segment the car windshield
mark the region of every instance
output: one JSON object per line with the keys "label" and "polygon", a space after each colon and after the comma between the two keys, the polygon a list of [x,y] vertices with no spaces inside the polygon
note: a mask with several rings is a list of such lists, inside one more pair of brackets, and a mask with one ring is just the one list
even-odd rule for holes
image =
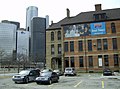
{"label": "car windshield", "polygon": [[41,71],[42,73],[45,72],[51,72],[53,70],[49,69],[45,69]]}
{"label": "car windshield", "polygon": [[54,72],[59,72],[59,70],[54,70]]}
{"label": "car windshield", "polygon": [[42,72],[40,76],[44,76],[44,77],[48,76],[52,76],[51,75],[52,72],[44,72],[43,74]]}
{"label": "car windshield", "polygon": [[29,74],[30,71],[26,70],[24,70],[19,73],[20,75],[24,75]]}
{"label": "car windshield", "polygon": [[71,71],[73,69],[66,69],[66,71]]}

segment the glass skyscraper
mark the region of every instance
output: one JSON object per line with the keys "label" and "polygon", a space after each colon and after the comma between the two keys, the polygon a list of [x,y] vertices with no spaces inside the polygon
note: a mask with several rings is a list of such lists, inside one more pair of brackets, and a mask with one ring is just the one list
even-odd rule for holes
{"label": "glass skyscraper", "polygon": [[22,54],[25,55],[28,59],[29,55],[29,32],[24,30],[18,30],[17,33],[17,54],[20,55]]}
{"label": "glass skyscraper", "polygon": [[38,8],[34,6],[31,6],[27,8],[26,13],[26,30],[30,32],[30,37],[31,35],[31,21],[33,18],[34,17],[38,17]]}
{"label": "glass skyscraper", "polygon": [[45,63],[45,59],[46,47],[46,19],[44,18],[38,17],[36,17],[32,19],[31,26],[32,30],[31,28],[31,55],[32,55],[34,59],[33,60],[37,62],[40,62]]}
{"label": "glass skyscraper", "polygon": [[16,34],[17,26],[13,24],[5,23],[0,23],[0,50],[3,50],[5,53],[5,55],[11,55],[12,56],[14,51],[16,50]]}

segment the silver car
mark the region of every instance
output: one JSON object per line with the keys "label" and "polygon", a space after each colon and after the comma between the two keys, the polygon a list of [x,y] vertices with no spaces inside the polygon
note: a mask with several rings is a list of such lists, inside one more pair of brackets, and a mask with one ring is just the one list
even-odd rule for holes
{"label": "silver car", "polygon": [[66,75],[64,76],[71,75],[75,76],[76,74],[76,72],[74,68],[70,67],[66,68],[65,69],[64,75]]}
{"label": "silver car", "polygon": [[24,83],[27,83],[31,81],[35,81],[36,77],[38,77],[40,74],[38,70],[34,69],[29,69],[31,70],[23,70],[19,73],[18,74],[13,76],[12,79],[15,83],[22,83],[20,82]]}

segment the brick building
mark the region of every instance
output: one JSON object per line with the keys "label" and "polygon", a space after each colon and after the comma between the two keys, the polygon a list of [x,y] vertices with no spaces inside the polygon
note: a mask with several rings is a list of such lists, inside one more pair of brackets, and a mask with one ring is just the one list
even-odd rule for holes
{"label": "brick building", "polygon": [[[70,17],[70,12],[68,8],[67,11],[67,17],[57,23],[54,23],[47,29],[46,34],[46,62],[47,66],[54,69],[59,68],[63,70],[66,67],[75,67],[78,71],[83,72],[92,72],[90,71],[97,72],[101,71],[105,68],[109,68],[114,71],[116,71],[120,70],[120,41],[119,43],[120,37],[120,8],[111,9],[103,10],[101,8],[101,4],[97,4],[96,6],[95,4],[95,11],[85,12],[83,12],[73,17]],[[60,41],[59,39],[58,41],[58,37],[61,37]],[[59,55],[59,51],[61,51],[60,53]],[[57,33],[60,32],[60,34]],[[54,39],[54,40],[51,39],[55,38]]]}

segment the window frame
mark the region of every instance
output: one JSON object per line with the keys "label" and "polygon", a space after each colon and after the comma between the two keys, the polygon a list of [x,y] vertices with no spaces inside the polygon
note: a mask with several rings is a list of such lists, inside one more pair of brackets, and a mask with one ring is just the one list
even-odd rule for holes
{"label": "window frame", "polygon": [[74,41],[70,41],[70,52],[74,52]]}
{"label": "window frame", "polygon": [[84,63],[83,56],[79,56],[79,67],[84,67]]}
{"label": "window frame", "polygon": [[83,41],[81,40],[79,41],[78,42],[78,49],[79,51],[83,51]]}
{"label": "window frame", "polygon": [[88,51],[92,51],[92,40],[88,40]]}
{"label": "window frame", "polygon": [[51,41],[54,41],[54,32],[51,32]]}
{"label": "window frame", "polygon": [[58,40],[61,40],[61,31],[59,31],[57,32]]}

